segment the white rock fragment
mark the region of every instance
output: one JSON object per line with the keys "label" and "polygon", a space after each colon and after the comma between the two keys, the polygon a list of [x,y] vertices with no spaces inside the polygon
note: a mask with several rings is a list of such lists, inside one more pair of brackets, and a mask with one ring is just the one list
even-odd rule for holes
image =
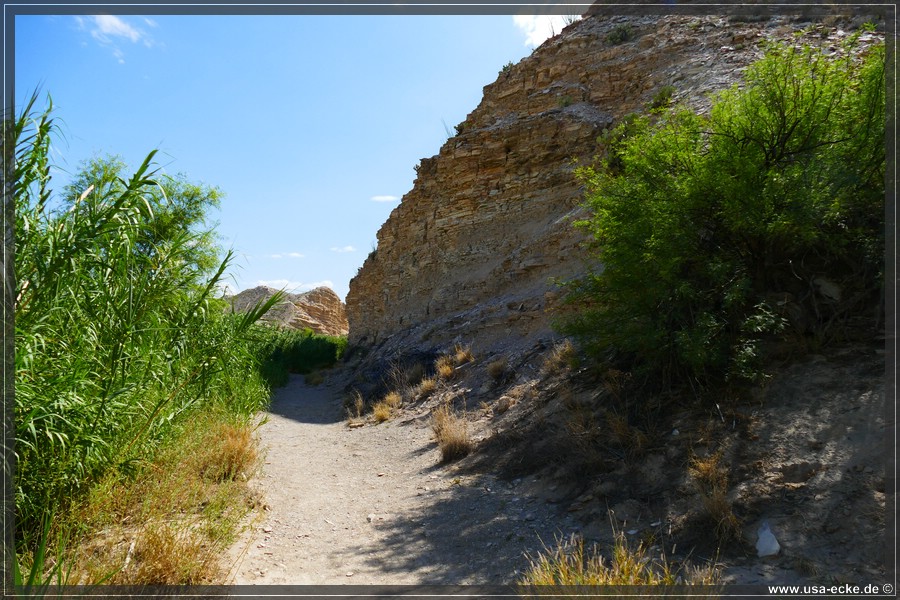
{"label": "white rock fragment", "polygon": [[763,557],[775,555],[780,551],[780,545],[771,530],[768,521],[764,520],[761,524],[758,530],[758,539],[756,546],[759,557]]}

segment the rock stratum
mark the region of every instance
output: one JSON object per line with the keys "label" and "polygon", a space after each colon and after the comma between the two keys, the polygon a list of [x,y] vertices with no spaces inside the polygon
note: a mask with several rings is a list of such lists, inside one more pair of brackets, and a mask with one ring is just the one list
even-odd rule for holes
{"label": "rock stratum", "polygon": [[[344,304],[332,289],[325,287],[319,287],[301,294],[286,294],[285,299],[277,304],[262,317],[263,321],[285,327],[297,329],[311,329],[314,333],[335,336],[348,335],[348,322]],[[245,312],[260,302],[272,297],[278,290],[265,286],[260,286],[240,292],[228,299],[234,312]]]}
{"label": "rock stratum", "polygon": [[[347,305],[351,345],[376,346],[385,355],[417,349],[431,349],[457,342],[474,345],[480,350],[501,350],[555,337],[550,324],[562,294],[553,280],[573,278],[586,270],[585,234],[572,225],[581,214],[582,187],[573,174],[576,165],[589,163],[599,150],[598,137],[629,113],[646,111],[664,86],[674,87],[673,99],[701,112],[709,109],[709,93],[738,83],[746,66],[763,55],[764,41],[788,38],[801,29],[811,28],[805,37],[817,44],[838,44],[845,31],[802,16],[587,16],[571,25],[517,64],[504,67],[495,81],[485,87],[482,100],[435,156],[421,160],[413,187],[377,233],[377,246],[350,284]],[[852,25],[863,17],[847,17],[846,30]]]}

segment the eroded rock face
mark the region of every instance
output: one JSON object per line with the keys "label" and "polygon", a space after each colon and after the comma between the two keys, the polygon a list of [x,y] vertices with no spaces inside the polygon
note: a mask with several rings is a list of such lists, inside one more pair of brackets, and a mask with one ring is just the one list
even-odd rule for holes
{"label": "eroded rock face", "polygon": [[[446,142],[438,155],[421,161],[413,189],[406,194],[377,234],[378,244],[350,285],[347,301],[351,344],[382,346],[384,353],[445,346],[454,342],[471,343],[480,350],[496,350],[554,336],[550,320],[562,294],[552,280],[570,278],[584,272],[589,255],[582,247],[587,235],[572,224],[581,215],[582,187],[573,175],[574,164],[587,164],[599,152],[598,137],[629,113],[647,110],[664,86],[674,86],[672,98],[702,112],[709,108],[708,93],[737,83],[747,65],[761,57],[763,40],[786,39],[812,22],[804,17],[741,19],[717,16],[594,17],[582,18],[518,63],[503,70],[495,82],[485,87],[482,102],[457,129],[461,132]],[[826,45],[845,33],[836,27],[821,27],[809,36]]]}
{"label": "eroded rock face", "polygon": [[[310,329],[315,333],[338,336],[348,334],[348,323],[344,304],[333,290],[326,287],[320,287],[300,294],[287,294],[285,300],[274,307],[264,316],[262,320],[297,329]],[[278,291],[265,285],[240,292],[229,300],[235,312],[244,312],[261,301],[269,298]]]}

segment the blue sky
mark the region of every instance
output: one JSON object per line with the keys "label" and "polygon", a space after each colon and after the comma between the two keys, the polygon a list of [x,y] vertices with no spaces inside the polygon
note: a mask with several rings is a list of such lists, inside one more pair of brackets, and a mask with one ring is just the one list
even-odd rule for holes
{"label": "blue sky", "polygon": [[55,146],[54,189],[61,189],[83,161],[94,156],[117,155],[133,168],[154,148],[163,171],[220,188],[225,196],[215,215],[222,247],[235,249],[239,258],[229,273],[231,287],[240,290],[262,284],[298,292],[326,284],[345,298],[350,280],[374,246],[377,230],[413,184],[417,161],[437,154],[448,135],[480,102],[483,87],[495,80],[506,62],[517,62],[563,25],[561,17],[465,16],[35,16],[17,16],[15,23],[15,96],[19,104],[36,89],[52,96],[62,133]]}

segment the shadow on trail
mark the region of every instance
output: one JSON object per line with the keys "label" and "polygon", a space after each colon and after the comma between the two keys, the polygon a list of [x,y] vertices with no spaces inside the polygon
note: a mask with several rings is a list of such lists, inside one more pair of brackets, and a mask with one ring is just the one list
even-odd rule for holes
{"label": "shadow on trail", "polygon": [[563,535],[557,525],[563,521],[556,513],[547,518],[548,508],[526,498],[511,499],[511,495],[479,487],[453,485],[448,492],[426,492],[438,495],[421,513],[394,515],[373,524],[383,535],[377,544],[366,543],[350,547],[356,556],[364,556],[367,565],[387,575],[397,574],[398,578],[413,572],[420,573],[424,585],[503,585],[515,583],[529,566],[528,555],[535,556]]}
{"label": "shadow on trail", "polygon": [[303,423],[316,424],[330,424],[343,421],[345,416],[339,396],[331,386],[324,385],[314,386],[306,384],[303,375],[291,374],[288,382],[284,387],[273,389],[272,399],[267,411],[272,414]]}

